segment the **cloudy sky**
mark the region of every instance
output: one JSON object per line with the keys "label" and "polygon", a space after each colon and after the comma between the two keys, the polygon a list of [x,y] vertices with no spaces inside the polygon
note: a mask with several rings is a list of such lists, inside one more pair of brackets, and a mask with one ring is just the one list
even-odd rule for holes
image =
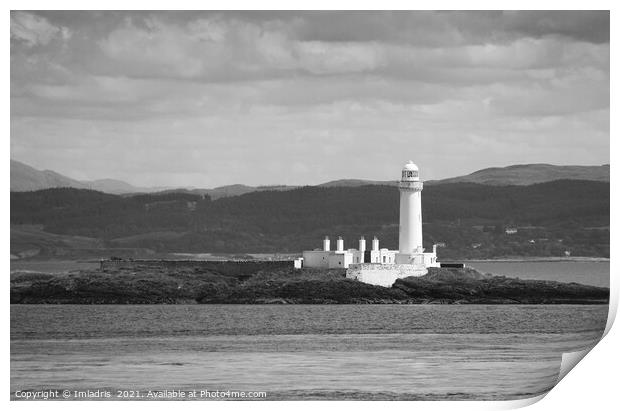
{"label": "cloudy sky", "polygon": [[341,178],[398,179],[402,163],[412,158],[421,168],[422,179],[436,179],[469,173],[485,167],[524,163],[599,164],[609,163],[609,16],[608,12],[25,12],[11,12],[11,157],[40,169],[51,169],[77,179],[118,178],[139,186],[183,186],[210,187],[227,184],[314,184]]}

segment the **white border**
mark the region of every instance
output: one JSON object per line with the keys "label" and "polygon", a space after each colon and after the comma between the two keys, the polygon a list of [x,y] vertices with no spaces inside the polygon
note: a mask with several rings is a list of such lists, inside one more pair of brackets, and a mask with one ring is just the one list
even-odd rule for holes
{"label": "white border", "polygon": [[[493,402],[340,402],[333,401],[319,402],[191,402],[172,404],[165,402],[128,402],[122,403],[100,402],[90,402],[86,405],[82,402],[10,402],[9,406],[16,409],[80,409],[136,408],[168,410],[171,406],[198,409],[228,408],[235,409],[279,410],[324,408],[365,410],[387,407],[398,410],[427,409],[457,409],[461,410],[510,409],[535,403],[530,409],[560,409],[565,410],[610,409],[616,405],[618,350],[620,338],[617,327],[610,329],[617,310],[618,294],[618,279],[616,275],[617,215],[611,214],[611,274],[612,299],[606,337],[587,356],[581,363],[548,394],[535,399],[519,401]],[[117,0],[80,2],[73,0],[44,1],[33,0],[29,1],[6,1],[8,6],[4,16],[6,31],[10,30],[10,9],[26,10],[71,9],[107,9],[126,10],[147,8],[155,10],[200,9],[227,10],[262,9],[320,9],[327,10],[350,9],[379,10],[383,9],[462,10],[466,6],[473,10],[501,9],[510,10],[541,10],[558,9],[585,10],[611,10],[611,44],[618,44],[616,25],[617,20],[615,3],[611,1],[590,0],[586,2],[537,0],[505,1],[438,1],[428,2],[395,0],[346,2],[330,0],[304,0],[293,2],[263,0],[259,2],[243,1],[207,1],[187,0],[138,2],[126,0],[122,1]],[[4,92],[4,124],[6,153],[10,153],[10,57],[3,64]],[[0,204],[5,215],[10,214],[10,180],[9,155],[5,154],[3,200]],[[3,359],[4,372],[3,379],[5,390],[10,384],[10,333],[6,332],[4,341],[5,355]],[[611,210],[618,206],[618,173],[611,167]],[[610,135],[614,135],[617,111],[614,102],[616,83],[611,79],[611,128]],[[3,242],[6,256],[10,252],[9,218],[5,218],[1,223],[6,237]],[[3,306],[2,324],[4,330],[9,331],[10,312],[8,303]],[[10,43],[7,37],[2,44],[4,56],[10,56]],[[618,143],[610,140],[611,158],[618,153]],[[611,48],[611,68],[617,67],[617,53]],[[5,273],[10,273],[10,260],[6,259]],[[9,403],[9,393],[5,392],[5,399]],[[7,286],[6,301],[10,300]]]}

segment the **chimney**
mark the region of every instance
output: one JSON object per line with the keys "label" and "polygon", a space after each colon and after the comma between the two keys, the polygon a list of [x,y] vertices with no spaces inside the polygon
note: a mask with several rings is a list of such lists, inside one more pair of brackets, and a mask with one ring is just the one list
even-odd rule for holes
{"label": "chimney", "polygon": [[359,241],[359,252],[360,256],[359,259],[359,263],[364,263],[364,257],[366,249],[366,242],[364,236],[361,236],[360,240]]}
{"label": "chimney", "polygon": [[379,241],[377,237],[376,236],[373,238],[372,245],[372,250],[375,251],[379,251]]}
{"label": "chimney", "polygon": [[330,251],[330,240],[328,236],[326,236],[323,241],[323,251]]}
{"label": "chimney", "polygon": [[344,250],[344,242],[342,238],[343,237],[338,237],[337,244],[337,252],[343,252]]}
{"label": "chimney", "polygon": [[366,250],[366,242],[364,237],[362,236],[359,241],[359,246],[358,250],[363,254]]}

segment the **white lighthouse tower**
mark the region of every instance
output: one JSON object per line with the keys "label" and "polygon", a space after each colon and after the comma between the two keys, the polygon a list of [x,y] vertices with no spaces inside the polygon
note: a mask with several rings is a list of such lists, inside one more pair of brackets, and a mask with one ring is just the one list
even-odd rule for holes
{"label": "white lighthouse tower", "polygon": [[400,264],[416,264],[415,256],[424,252],[422,240],[422,217],[421,194],[423,188],[423,184],[420,180],[419,175],[419,169],[411,160],[402,168],[401,179],[399,183],[400,199],[399,249],[399,253],[396,257],[396,262]]}

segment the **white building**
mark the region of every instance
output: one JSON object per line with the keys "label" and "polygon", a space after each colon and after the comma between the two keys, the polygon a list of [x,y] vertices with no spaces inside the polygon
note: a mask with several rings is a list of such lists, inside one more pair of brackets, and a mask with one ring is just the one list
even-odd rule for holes
{"label": "white building", "polygon": [[359,240],[359,244],[358,249],[344,249],[344,240],[339,236],[335,250],[330,250],[330,241],[329,237],[324,237],[322,250],[304,251],[302,259],[297,259],[295,266],[297,268],[305,267],[310,268],[347,268],[352,264],[374,263],[379,264],[394,264],[398,251],[379,248],[379,241],[375,236],[372,242],[372,248],[368,253],[366,250],[366,239],[362,236]]}
{"label": "white building", "polygon": [[365,251],[365,239],[362,237],[359,241],[359,250],[353,249],[344,250],[344,241],[340,236],[336,243],[336,249],[332,251],[330,248],[330,241],[329,237],[324,237],[322,250],[304,251],[302,259],[302,266],[310,268],[346,268],[353,263],[363,263]]}
{"label": "white building", "polygon": [[[358,250],[352,249],[344,250],[344,242],[342,238],[338,237],[336,250],[330,251],[330,241],[327,236],[323,242],[323,250],[303,251],[303,258],[296,261],[295,267],[324,268],[347,268],[347,277],[368,283],[390,287],[397,278],[403,278],[409,276],[421,276],[427,273],[427,267],[439,267],[436,254],[436,245],[431,252],[424,252],[422,237],[422,222],[421,193],[424,187],[419,177],[419,168],[410,160],[403,168],[399,185],[400,197],[399,250],[379,249],[379,240],[374,236],[370,253],[366,253],[366,243],[364,237],[360,237]],[[369,256],[369,261],[365,261],[365,256]]]}

